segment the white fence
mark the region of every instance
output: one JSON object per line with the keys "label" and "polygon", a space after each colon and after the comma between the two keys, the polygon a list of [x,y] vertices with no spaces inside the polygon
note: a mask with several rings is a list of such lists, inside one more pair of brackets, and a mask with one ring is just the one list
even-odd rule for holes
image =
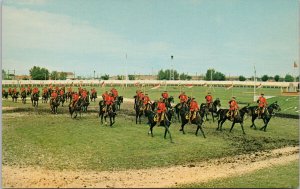
{"label": "white fence", "polygon": [[[254,86],[255,82],[251,81],[216,81],[194,80],[191,81],[179,80],[172,81],[158,80],[105,80],[2,80],[2,86],[12,86],[29,85],[38,86],[51,85],[49,84],[56,85],[63,85],[67,86],[72,85],[78,86],[79,85],[87,86],[91,85],[93,86],[112,85],[110,86],[117,85],[130,85],[128,86],[137,85],[176,85],[174,86],[180,85],[184,85],[207,86],[211,86],[209,85],[225,87],[236,86]],[[298,82],[256,82],[257,87],[274,87],[278,88],[283,87],[298,87]]]}

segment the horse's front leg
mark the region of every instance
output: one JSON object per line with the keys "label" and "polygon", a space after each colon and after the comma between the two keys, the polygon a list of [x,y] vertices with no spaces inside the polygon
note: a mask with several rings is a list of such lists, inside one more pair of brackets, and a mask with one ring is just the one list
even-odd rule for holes
{"label": "horse's front leg", "polygon": [[233,121],[230,131],[231,132],[235,124],[235,122]]}
{"label": "horse's front leg", "polygon": [[257,116],[253,115],[252,118],[252,126],[251,124],[250,128],[254,127],[255,131],[257,129],[255,123],[254,123]]}
{"label": "horse's front leg", "polygon": [[178,130],[183,132],[183,134],[185,134],[184,127],[186,123],[183,122],[185,121],[182,121],[181,128],[182,129]]}
{"label": "horse's front leg", "polygon": [[199,129],[200,129],[204,138],[206,138],[206,137],[202,128],[202,123],[198,123],[200,124],[197,124],[197,129],[195,134],[197,137],[198,133]]}

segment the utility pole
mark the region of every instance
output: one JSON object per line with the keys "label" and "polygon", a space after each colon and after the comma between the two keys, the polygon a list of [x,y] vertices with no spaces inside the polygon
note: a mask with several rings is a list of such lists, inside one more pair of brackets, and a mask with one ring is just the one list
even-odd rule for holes
{"label": "utility pole", "polygon": [[253,100],[255,103],[256,97],[255,99],[256,93],[256,69],[254,64],[254,87]]}
{"label": "utility pole", "polygon": [[127,69],[127,54],[126,52],[125,66],[125,75],[126,73],[125,78],[125,82],[126,84],[125,85],[127,89],[128,76]]}
{"label": "utility pole", "polygon": [[172,54],[171,56],[171,63],[170,76],[169,80],[174,80],[175,79],[174,74],[175,71],[173,69],[173,60],[174,56]]}
{"label": "utility pole", "polygon": [[95,69],[94,71],[94,75],[93,79],[95,80]]}

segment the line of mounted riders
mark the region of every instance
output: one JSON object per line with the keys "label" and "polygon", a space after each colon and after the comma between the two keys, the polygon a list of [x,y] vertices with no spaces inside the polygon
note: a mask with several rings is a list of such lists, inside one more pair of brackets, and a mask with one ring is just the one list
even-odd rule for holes
{"label": "line of mounted riders", "polygon": [[260,129],[265,131],[268,124],[275,111],[281,111],[277,101],[269,105],[263,93],[257,101],[258,105],[256,106],[250,106],[248,105],[240,109],[234,96],[229,102],[229,109],[222,109],[220,99],[213,100],[213,98],[210,92],[205,96],[206,103],[198,104],[195,100],[195,98],[189,97],[183,91],[178,97],[181,102],[173,106],[170,104],[174,103],[174,97],[170,96],[165,90],[161,95],[161,98],[157,101],[151,102],[149,96],[138,89],[134,98],[134,107],[136,114],[136,124],[141,122],[141,116],[144,114],[148,119],[148,123],[150,127],[148,134],[153,135],[153,127],[156,125],[165,127],[165,132],[164,137],[165,139],[168,132],[171,142],[173,142],[169,128],[173,117],[179,121],[181,121],[181,126],[180,130],[185,134],[184,127],[187,123],[195,124],[197,127],[195,135],[197,136],[199,129],[200,129],[204,138],[205,136],[202,126],[204,119],[208,120],[208,115],[211,115],[214,123],[214,118],[218,117],[218,127],[215,129],[222,131],[222,125],[226,120],[230,120],[232,124],[230,131],[231,132],[236,122],[240,124],[244,135],[245,134],[243,126],[244,117],[246,114],[252,116],[252,123],[251,128],[257,129],[254,123],[255,119],[260,118],[264,121],[264,126]]}
{"label": "line of mounted riders", "polygon": [[[69,102],[69,110],[71,117],[76,118],[78,112],[81,116],[81,112],[86,112],[91,100],[92,101],[96,102],[97,95],[97,91],[93,87],[90,92],[84,88],[79,87],[77,92],[73,91],[71,87],[67,88],[67,92],[64,86],[60,88],[57,85],[54,89],[51,85],[48,88],[44,87],[42,91],[42,103],[48,103],[49,98],[51,112],[57,115],[57,109],[59,105],[63,106],[65,102]],[[115,110],[120,110],[120,106],[123,101],[123,97],[118,95],[117,89],[112,88],[110,94],[106,91],[102,96],[103,100],[99,102],[99,116],[101,116],[101,123],[104,115],[106,120],[107,115],[115,115]],[[29,96],[32,102],[32,106],[38,108],[38,103],[40,96],[40,92],[37,87],[31,88],[29,85],[27,88],[23,87],[20,88],[20,93],[15,87],[14,89],[10,88],[8,90],[2,89],[2,97],[8,100],[8,96],[11,96],[13,102],[16,102],[20,95],[22,103],[26,104],[26,97]],[[113,116],[113,123],[111,121],[111,125],[114,123],[114,116]]]}

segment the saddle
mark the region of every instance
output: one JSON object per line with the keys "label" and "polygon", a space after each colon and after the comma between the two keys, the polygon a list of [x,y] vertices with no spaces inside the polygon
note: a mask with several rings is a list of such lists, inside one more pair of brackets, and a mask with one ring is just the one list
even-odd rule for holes
{"label": "saddle", "polygon": [[185,117],[186,119],[191,121],[195,119],[196,117],[196,113],[197,115],[196,110],[195,112],[191,113],[193,112],[188,112]]}
{"label": "saddle", "polygon": [[[234,112],[232,113],[232,111],[229,110],[226,114],[227,117],[231,117],[231,119],[230,120],[232,120],[235,118],[239,115],[239,111],[238,110],[234,110]],[[232,115],[232,114],[234,114]]]}

